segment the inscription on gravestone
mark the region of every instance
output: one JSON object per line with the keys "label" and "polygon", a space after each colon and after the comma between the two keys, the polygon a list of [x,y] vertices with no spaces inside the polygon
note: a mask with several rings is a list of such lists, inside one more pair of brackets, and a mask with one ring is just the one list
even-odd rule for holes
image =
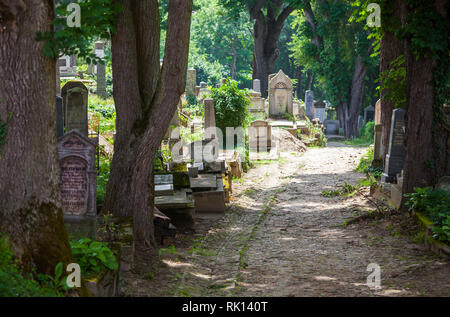
{"label": "inscription on gravestone", "polygon": [[387,182],[395,182],[396,176],[403,168],[405,153],[404,139],[405,135],[405,123],[404,119],[405,115],[405,110],[401,109],[395,109],[393,112],[392,117],[389,146],[388,153],[386,156],[385,166],[385,170],[381,177],[382,181]]}

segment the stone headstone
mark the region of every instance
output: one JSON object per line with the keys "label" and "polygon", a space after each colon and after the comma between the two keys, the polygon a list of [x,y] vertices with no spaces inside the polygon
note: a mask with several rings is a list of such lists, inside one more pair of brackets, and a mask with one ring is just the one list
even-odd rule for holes
{"label": "stone headstone", "polygon": [[[215,114],[214,101],[212,98],[208,98],[204,99],[204,125],[205,131],[208,129],[212,128],[216,128]],[[207,139],[215,139],[217,136],[217,132],[216,132]]]}
{"label": "stone headstone", "polygon": [[67,133],[73,130],[79,130],[83,135],[88,136],[88,90],[85,85],[81,82],[77,81],[71,81],[66,83],[62,89],[63,106],[64,120],[65,129],[66,133]]}
{"label": "stone headstone", "polygon": [[76,56],[74,55],[63,55],[62,57],[58,59],[57,64],[57,68],[59,68],[60,76],[61,77],[68,77],[75,76],[77,72],[76,63]]}
{"label": "stone headstone", "polygon": [[57,135],[58,139],[59,137],[63,136],[64,132],[64,125],[63,106],[62,97],[58,96],[56,96],[56,117]]}
{"label": "stone headstone", "polygon": [[253,82],[253,91],[261,93],[261,81],[258,79],[254,79]]}
{"label": "stone headstone", "polygon": [[187,70],[187,80],[186,91],[188,95],[196,95],[196,70],[192,68]]}
{"label": "stone headstone", "polygon": [[316,101],[318,102],[314,102],[314,117],[315,119],[319,119],[322,124],[325,120],[325,108],[326,106],[324,102],[322,101]]}
{"label": "stone headstone", "polygon": [[293,84],[291,80],[286,76],[281,69],[276,75],[272,77],[269,83],[269,106],[270,116],[277,117],[283,117],[287,113],[293,114],[292,106],[293,100]]}
{"label": "stone headstone", "polygon": [[364,123],[366,123],[370,121],[374,121],[375,119],[375,108],[372,106],[368,106],[370,107],[365,108],[364,113]]}
{"label": "stone headstone", "polygon": [[[98,96],[104,99],[108,98],[107,97],[106,86],[106,69],[105,64],[99,63],[96,65],[97,79],[97,88],[96,92]],[[105,56],[104,47],[105,43],[99,41],[94,44],[95,51],[95,55],[99,58],[103,60]]]}
{"label": "stone headstone", "polygon": [[338,135],[339,133],[339,121],[337,120],[331,120],[327,119],[323,122],[325,129],[325,133],[328,135]]}
{"label": "stone headstone", "polygon": [[257,120],[252,122],[249,128],[249,146],[250,150],[255,151],[262,152],[266,152],[271,149],[272,143],[272,135],[271,128],[270,124],[266,121],[261,120]]}
{"label": "stone headstone", "polygon": [[75,130],[59,138],[57,147],[58,151],[60,170],[60,185],[62,205],[64,216],[82,217],[87,216],[96,216],[97,211],[96,204],[96,197],[97,175],[95,164],[95,159],[96,145],[92,140]]}
{"label": "stone headstone", "polygon": [[254,91],[250,91],[250,97],[251,103],[249,109],[250,112],[253,113],[262,113],[265,117],[265,110],[264,106],[265,100],[261,97],[261,93]]}
{"label": "stone headstone", "polygon": [[399,108],[394,110],[392,116],[391,129],[390,133],[388,154],[386,156],[384,173],[382,175],[381,180],[384,182],[389,182],[391,183],[395,181],[397,175],[403,168],[405,153],[404,139],[405,135],[405,110]]}
{"label": "stone headstone", "polygon": [[306,111],[306,115],[311,121],[313,118],[313,110],[314,98],[314,94],[312,90],[307,90],[305,93],[305,103]]}
{"label": "stone headstone", "polygon": [[374,131],[374,161],[382,161],[382,153],[381,149],[382,141],[382,124],[375,124]]}
{"label": "stone headstone", "polygon": [[381,124],[381,99],[380,99],[376,102],[375,109],[375,125],[380,124]]}

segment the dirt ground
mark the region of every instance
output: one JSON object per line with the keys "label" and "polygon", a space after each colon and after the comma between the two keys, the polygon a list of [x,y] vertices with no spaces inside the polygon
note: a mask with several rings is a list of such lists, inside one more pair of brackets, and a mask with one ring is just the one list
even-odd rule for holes
{"label": "dirt ground", "polygon": [[[150,262],[143,260],[132,268],[123,264],[121,289],[124,296],[450,296],[450,261],[427,251],[422,244],[413,242],[416,231],[414,221],[408,216],[391,212],[375,213],[376,207],[368,197],[368,190],[363,190],[350,197],[325,197],[320,193],[342,187],[345,182],[355,185],[364,175],[353,171],[366,149],[330,142],[326,148],[313,148],[304,153],[282,153],[279,160],[270,163],[258,164],[241,179],[233,184],[233,198],[226,215],[198,215],[195,233],[178,234],[176,239],[160,250],[157,258]],[[368,267],[373,262],[381,267],[381,289],[367,287]],[[375,217],[365,217],[369,212],[385,216]]]}

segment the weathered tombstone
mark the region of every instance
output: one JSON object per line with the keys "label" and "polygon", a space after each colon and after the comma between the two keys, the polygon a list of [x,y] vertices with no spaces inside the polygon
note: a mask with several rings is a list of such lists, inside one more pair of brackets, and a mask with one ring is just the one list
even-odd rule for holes
{"label": "weathered tombstone", "polygon": [[300,105],[298,101],[294,101],[293,104],[293,116],[297,119],[299,118],[300,112]]}
{"label": "weathered tombstone", "polygon": [[[96,65],[97,77],[97,88],[96,92],[98,96],[104,99],[108,98],[107,97],[106,86],[106,71],[105,64],[99,63]],[[95,50],[95,54],[98,58],[103,59],[104,59],[105,55],[104,50],[104,43],[100,41],[96,42],[95,42],[94,46]]]}
{"label": "weathered tombstone", "polygon": [[392,118],[391,129],[390,133],[388,154],[386,156],[384,173],[382,175],[381,179],[383,182],[387,182],[391,183],[395,181],[397,175],[403,168],[405,153],[404,139],[405,135],[405,110],[398,108],[393,111]]}
{"label": "weathered tombstone", "polygon": [[58,150],[59,162],[61,171],[60,176],[60,185],[62,205],[63,212],[65,216],[73,216],[77,217],[92,216],[96,216],[97,209],[96,206],[96,192],[97,174],[95,164],[95,159],[96,145],[92,140],[75,130],[73,130],[58,139]]}
{"label": "weathered tombstone", "polygon": [[259,79],[254,79],[253,82],[253,91],[261,93],[261,83]]}
{"label": "weathered tombstone", "polygon": [[249,109],[250,112],[253,113],[262,113],[265,117],[265,110],[264,106],[265,100],[261,97],[261,93],[259,92],[254,91],[250,91],[250,95],[251,103]]}
{"label": "weathered tombstone", "polygon": [[311,121],[313,118],[313,108],[314,98],[314,94],[312,90],[307,90],[305,93],[305,103],[306,111],[306,115]]}
{"label": "weathered tombstone", "polygon": [[269,106],[270,116],[278,117],[282,117],[287,113],[293,114],[292,106],[293,100],[293,84],[291,80],[286,76],[281,69],[276,75],[272,77],[269,83]]}
{"label": "weathered tombstone", "polygon": [[382,165],[382,153],[381,149],[382,135],[382,124],[376,124],[374,128],[374,161],[372,164],[377,166]]}
{"label": "weathered tombstone", "polygon": [[79,130],[83,135],[88,136],[88,90],[85,85],[81,82],[77,81],[71,81],[66,83],[62,89],[63,107],[65,129],[66,133],[70,132],[72,130]]}
{"label": "weathered tombstone", "polygon": [[188,69],[187,74],[187,80],[186,91],[188,95],[196,95],[196,70],[192,68],[193,69]]}
{"label": "weathered tombstone", "polygon": [[337,120],[330,120],[328,119],[323,122],[325,129],[325,133],[328,135],[338,135],[339,133],[339,121]]}
{"label": "weathered tombstone", "polygon": [[[214,100],[211,98],[208,98],[204,99],[204,125],[205,131],[208,129],[212,129],[212,128],[216,129],[215,112],[214,104]],[[218,136],[216,131],[215,133],[210,135],[209,139],[214,139]]]}
{"label": "weathered tombstone", "polygon": [[57,135],[58,139],[59,137],[63,136],[64,132],[64,125],[63,106],[62,97],[58,96],[56,96],[56,117]]}
{"label": "weathered tombstone", "polygon": [[381,124],[381,99],[380,99],[376,102],[375,109],[375,125],[380,124]]}
{"label": "weathered tombstone", "polygon": [[59,66],[60,77],[68,77],[75,76],[76,74],[76,56],[72,55],[71,56],[65,55],[62,56],[62,57],[58,59],[57,66],[58,68]]}
{"label": "weathered tombstone", "polygon": [[271,149],[272,143],[272,136],[271,127],[267,121],[259,120],[255,120],[257,121],[252,122],[249,128],[249,146],[250,150],[260,152],[266,152]]}
{"label": "weathered tombstone", "polygon": [[370,107],[365,108],[364,113],[364,123],[366,123],[370,121],[374,121],[375,117],[375,108],[372,106],[368,106]]}
{"label": "weathered tombstone", "polygon": [[314,102],[314,118],[315,118],[319,119],[322,124],[325,120],[325,108],[326,106],[324,102],[322,101],[316,101],[318,102]]}

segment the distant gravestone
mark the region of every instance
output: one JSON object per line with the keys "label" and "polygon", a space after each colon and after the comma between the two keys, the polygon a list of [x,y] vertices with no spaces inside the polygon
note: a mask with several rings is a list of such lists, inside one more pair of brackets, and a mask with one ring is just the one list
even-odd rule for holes
{"label": "distant gravestone", "polygon": [[258,79],[254,79],[253,82],[253,91],[261,93],[261,81]]}
{"label": "distant gravestone", "polygon": [[381,149],[382,141],[382,124],[376,124],[374,128],[374,161],[382,161],[382,153]]}
{"label": "distant gravestone", "polygon": [[193,69],[188,69],[187,74],[187,80],[186,91],[188,95],[196,95],[196,70],[192,68]]}
{"label": "distant gravestone", "polygon": [[95,160],[96,144],[91,140],[77,131],[71,131],[58,139],[58,151],[60,170],[60,185],[62,205],[63,212],[65,216],[83,217],[86,216],[96,216],[96,197],[97,175],[95,164]]}
{"label": "distant gravestone", "polygon": [[57,136],[58,138],[64,135],[64,125],[63,106],[62,97],[58,96],[56,96],[56,118]]}
{"label": "distant gravestone", "polygon": [[375,119],[375,108],[372,106],[368,106],[370,107],[365,108],[364,113],[364,123],[366,123],[370,121],[374,121]]}
{"label": "distant gravestone", "polygon": [[77,130],[87,137],[88,135],[88,90],[85,85],[81,82],[77,81],[71,81],[66,83],[62,89],[63,106],[64,118],[65,129],[66,133],[72,130]]}
{"label": "distant gravestone", "polygon": [[391,183],[395,181],[397,175],[403,168],[405,153],[404,139],[405,135],[405,110],[400,108],[394,110],[392,116],[391,129],[390,133],[388,154],[386,156],[384,173],[383,173],[381,178],[383,182],[387,182]]}
{"label": "distant gravestone", "polygon": [[[205,99],[204,100],[204,125],[205,131],[212,128],[216,128],[215,114],[214,101],[212,98],[207,98]],[[215,139],[217,136],[217,131],[213,134],[209,135],[208,139]]]}
{"label": "distant gravestone", "polygon": [[311,121],[313,118],[313,110],[314,98],[314,94],[312,90],[307,90],[305,93],[305,103],[306,111],[306,115]]}
{"label": "distant gravestone", "polygon": [[206,95],[211,93],[211,91],[207,88],[207,84],[205,82],[201,82],[200,85],[200,87],[198,95],[198,99],[201,100],[205,99],[205,97]]}
{"label": "distant gravestone", "polygon": [[319,119],[322,124],[325,120],[325,110],[326,104],[322,101],[316,101],[318,102],[314,102],[314,117],[315,119]]}
{"label": "distant gravestone", "polygon": [[267,121],[260,120],[256,120],[251,123],[248,134],[249,136],[249,146],[250,150],[260,152],[266,152],[271,149],[272,143],[272,136],[271,127]]}
{"label": "distant gravestone", "polygon": [[277,117],[281,116],[282,117],[287,113],[293,114],[292,106],[293,102],[293,84],[291,80],[286,76],[281,69],[275,76],[271,77],[269,84],[269,108],[270,116]]}
{"label": "distant gravestone", "polygon": [[[97,88],[96,92],[98,96],[104,99],[108,98],[107,97],[106,86],[106,71],[105,64],[99,63],[96,65],[97,75]],[[103,59],[104,59],[105,55],[104,48],[104,43],[100,41],[99,41],[94,44],[95,50],[95,54],[98,58]]]}
{"label": "distant gravestone", "polygon": [[381,124],[381,99],[380,99],[376,102],[375,109],[375,124]]}

